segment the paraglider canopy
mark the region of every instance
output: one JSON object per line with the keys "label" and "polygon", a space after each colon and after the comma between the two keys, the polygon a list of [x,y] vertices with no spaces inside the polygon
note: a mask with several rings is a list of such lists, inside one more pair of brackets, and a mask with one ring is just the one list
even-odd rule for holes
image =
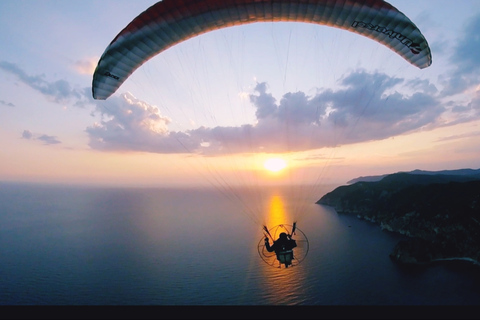
{"label": "paraglider canopy", "polygon": [[[153,5],[135,18],[112,40],[103,53],[94,72],[92,83],[92,94],[94,99],[103,100],[108,99],[128,78],[137,69],[151,58],[177,44],[204,33],[219,29],[253,23],[270,22],[293,22],[308,23],[342,29],[369,38],[390,49],[409,63],[421,69],[430,66],[432,62],[431,51],[425,38],[413,22],[393,6],[382,0],[205,0],[163,0]],[[280,225],[266,231],[274,242],[282,232],[288,235],[294,235],[298,245],[289,259],[292,266],[299,264],[305,257],[308,252],[308,241],[304,233],[298,229],[295,234],[296,224],[292,226]],[[265,249],[264,237],[258,243],[258,251],[262,259],[268,264],[274,266],[285,264],[284,258]],[[250,147],[250,153],[269,152],[262,144],[255,148],[251,138],[251,126],[242,126],[239,130],[245,138],[244,145]],[[188,151],[193,150],[180,139],[188,139],[189,135],[182,132],[176,135],[172,134],[180,149]],[[294,141],[298,141],[288,135],[288,151],[296,151]],[[209,144],[211,142],[207,139],[200,142],[191,140],[193,145]],[[259,84],[255,90],[260,93],[265,93],[263,85]],[[279,169],[278,163],[274,166],[269,166],[268,170],[273,171]],[[208,166],[208,171],[215,173],[215,168]],[[354,48],[345,54],[356,54]],[[227,186],[223,190],[232,191],[231,186]],[[197,132],[202,133],[207,131],[203,127]],[[242,144],[234,140],[235,147]],[[221,176],[219,183],[226,182]],[[303,122],[299,122],[301,127],[303,129]]]}
{"label": "paraglider canopy", "polygon": [[92,93],[94,98],[103,100],[112,95],[135,70],[152,57],[182,41],[213,30],[239,25],[258,22],[271,22],[282,21],[311,23],[343,29],[368,37],[388,47],[410,63],[419,68],[428,67],[432,62],[431,51],[425,38],[412,21],[389,3],[381,0],[360,1],[352,0],[235,0],[163,0],[153,5],[138,16],[117,35],[106,49],[99,61],[93,76]]}

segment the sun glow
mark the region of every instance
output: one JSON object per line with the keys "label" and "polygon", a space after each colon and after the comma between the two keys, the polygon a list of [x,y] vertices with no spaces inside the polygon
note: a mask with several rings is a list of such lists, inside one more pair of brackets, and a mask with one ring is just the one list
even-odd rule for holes
{"label": "sun glow", "polygon": [[272,172],[277,172],[282,170],[286,168],[287,164],[286,161],[280,158],[268,158],[264,163],[264,168]]}

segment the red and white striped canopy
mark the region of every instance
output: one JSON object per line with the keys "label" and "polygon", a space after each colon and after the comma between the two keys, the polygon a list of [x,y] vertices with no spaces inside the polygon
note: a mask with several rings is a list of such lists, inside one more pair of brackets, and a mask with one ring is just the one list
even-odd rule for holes
{"label": "red and white striped canopy", "polygon": [[101,57],[94,73],[92,85],[93,98],[103,100],[111,96],[132,73],[149,59],[170,47],[189,38],[214,30],[232,26],[258,22],[285,21],[311,23],[344,29],[370,38],[388,47],[418,68],[428,67],[432,62],[431,52],[426,40],[414,23],[407,17],[387,2],[380,0],[163,0],[153,5],[134,19],[114,38]]}

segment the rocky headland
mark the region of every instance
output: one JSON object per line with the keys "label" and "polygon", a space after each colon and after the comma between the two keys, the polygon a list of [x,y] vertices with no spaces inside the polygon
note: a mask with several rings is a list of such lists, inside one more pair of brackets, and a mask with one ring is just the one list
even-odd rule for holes
{"label": "rocky headland", "polygon": [[340,214],[354,214],[359,218],[378,224],[382,229],[408,236],[408,240],[399,242],[393,249],[390,256],[394,261],[408,265],[427,265],[433,262],[447,260],[466,260],[480,266],[480,170],[464,169],[460,170],[432,172],[416,170],[411,172],[402,172],[376,177],[364,177],[352,180],[351,184],[339,187],[324,196],[315,203],[331,206]]}

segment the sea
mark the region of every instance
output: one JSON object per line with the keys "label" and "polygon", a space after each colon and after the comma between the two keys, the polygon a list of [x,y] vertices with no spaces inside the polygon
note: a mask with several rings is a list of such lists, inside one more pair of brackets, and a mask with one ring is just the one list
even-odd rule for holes
{"label": "sea", "polygon": [[[425,268],[405,268],[391,261],[388,254],[404,236],[383,230],[377,225],[350,215],[339,214],[331,207],[314,204],[329,188],[304,201],[297,225],[308,241],[308,251],[301,263],[286,269],[264,263],[257,246],[265,238],[265,232],[241,206],[216,188],[130,188],[47,185],[3,182],[0,187],[0,306],[303,306],[480,306],[480,274],[478,268],[466,262],[441,263]],[[281,188],[262,187],[267,212],[261,213],[263,221],[268,221],[269,210],[280,210],[290,224],[288,213],[293,204],[299,202]]]}

